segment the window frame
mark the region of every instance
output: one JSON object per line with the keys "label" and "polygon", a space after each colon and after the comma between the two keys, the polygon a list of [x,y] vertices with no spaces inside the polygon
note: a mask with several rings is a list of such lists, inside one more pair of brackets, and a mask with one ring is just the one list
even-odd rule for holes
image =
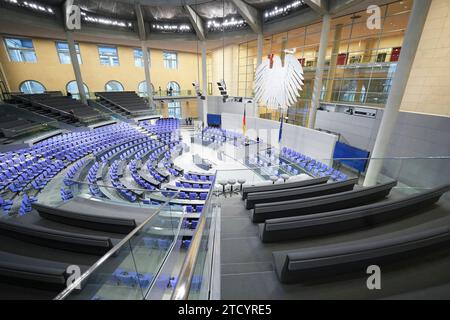
{"label": "window frame", "polygon": [[[142,49],[140,48],[134,48],[133,50],[134,66],[138,68],[144,68],[144,54]],[[141,56],[140,57],[136,57],[136,52],[139,51],[140,51]],[[140,64],[139,66],[136,62],[137,60],[135,59],[140,59]]]}
{"label": "window frame", "polygon": [[[72,63],[70,55],[70,50],[67,41],[55,41],[55,45],[57,54],[60,62],[60,64],[72,64]],[[58,48],[58,44],[67,44],[68,48],[67,49],[67,53],[69,56],[69,63],[64,63],[62,62],[60,54],[65,52],[66,49],[62,49]],[[75,42],[75,47],[79,64],[83,64],[81,54],[81,50],[78,42]],[[61,52],[60,50],[65,50]]]}
{"label": "window frame", "polygon": [[[178,69],[178,53],[175,51],[163,51],[163,62],[165,69],[169,69],[176,70]],[[166,54],[173,54],[175,55],[175,59],[166,59]],[[175,63],[175,67],[172,67],[172,64]]]}
{"label": "window frame", "polygon": [[22,87],[25,83],[30,82],[34,82],[39,84],[44,90],[42,93],[45,93],[47,90],[45,86],[40,82],[36,80],[29,79],[27,80],[22,81],[19,85],[19,91],[24,94],[39,94],[34,92],[30,93],[26,93],[22,91]]}
{"label": "window frame", "polygon": [[[74,83],[75,83],[75,87],[76,87],[78,91],[78,87],[76,81],[77,80],[72,80],[68,82],[67,83],[65,89],[67,94],[69,92],[68,88],[69,84]],[[85,92],[86,96],[89,96],[89,87],[83,81],[83,89],[85,89]],[[80,95],[80,93],[79,92],[75,93],[70,92],[71,94],[79,97]]]}
{"label": "window frame", "polygon": [[[114,80],[109,80],[108,82],[107,80],[107,84],[106,82],[104,88],[106,92],[121,92],[125,91],[125,89],[123,85],[120,81]],[[121,86],[122,90],[107,90],[107,87],[110,82],[115,82],[119,84]]]}
{"label": "window frame", "polygon": [[[36,63],[39,61],[38,60],[35,47],[34,48],[34,43],[32,38],[22,37],[8,36],[4,36],[3,38],[3,42],[10,62],[23,63]],[[31,41],[32,48],[27,48],[23,47],[19,48],[12,48],[8,46],[8,44],[7,40],[10,40],[8,39],[15,40],[27,40]],[[32,52],[34,56],[34,60],[33,61],[27,60],[23,60],[24,55],[20,54],[20,56],[22,60],[18,61],[13,59],[10,51],[12,51],[13,50],[21,52],[23,51]]]}
{"label": "window frame", "polygon": [[[97,44],[97,49],[99,57],[99,61],[101,66],[118,67],[120,66],[120,60],[118,47],[113,45],[105,45],[99,44],[98,46]],[[103,56],[100,50],[102,49],[100,48],[110,48],[115,49],[116,53],[115,57],[117,58],[117,64],[111,64],[111,58],[115,59],[114,58],[114,56],[110,55],[106,55],[108,58],[109,63],[107,64],[102,63],[102,56]]]}

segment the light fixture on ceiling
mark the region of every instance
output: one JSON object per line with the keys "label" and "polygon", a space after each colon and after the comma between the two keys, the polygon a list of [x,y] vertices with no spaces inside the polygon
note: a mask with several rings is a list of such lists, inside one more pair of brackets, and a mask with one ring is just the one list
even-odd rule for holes
{"label": "light fixture on ceiling", "polygon": [[264,16],[265,20],[267,20],[281,16],[287,15],[288,14],[292,11],[297,9],[300,8],[306,4],[303,0],[297,0],[283,6],[276,6],[264,12]]}
{"label": "light fixture on ceiling", "polygon": [[91,23],[106,25],[111,26],[127,28],[131,28],[133,27],[133,23],[129,21],[120,20],[108,18],[107,17],[95,16],[91,15],[85,11],[81,11],[82,20]]}
{"label": "light fixture on ceiling", "polygon": [[238,29],[247,26],[247,24],[245,20],[241,18],[230,17],[229,18],[225,18],[222,22],[212,19],[207,21],[207,26],[208,30],[213,31],[220,31],[232,29]]}
{"label": "light fixture on ceiling", "polygon": [[164,32],[181,32],[179,33],[186,32],[191,32],[191,26],[187,24],[181,23],[183,24],[166,23],[160,24],[162,23],[153,23],[152,25],[152,29],[157,31]]}
{"label": "light fixture on ceiling", "polygon": [[2,1],[19,7],[21,7],[26,8],[35,11],[49,14],[54,15],[54,11],[51,7],[35,2],[26,1],[12,0],[4,0]]}

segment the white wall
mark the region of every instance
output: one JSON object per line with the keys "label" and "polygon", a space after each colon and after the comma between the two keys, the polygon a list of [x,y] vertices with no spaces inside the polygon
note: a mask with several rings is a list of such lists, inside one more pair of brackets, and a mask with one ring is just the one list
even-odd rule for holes
{"label": "white wall", "polygon": [[[224,103],[222,96],[207,96],[207,105],[208,110],[207,110],[209,114],[221,114],[225,113],[236,114],[241,116],[241,124],[244,111],[244,103],[238,102],[228,102]],[[245,107],[246,109],[246,113],[247,117],[253,117],[256,111],[255,103],[247,103]],[[201,115],[203,114],[203,103],[197,103],[198,107],[198,114]]]}
{"label": "white wall", "polygon": [[[254,140],[258,136],[265,142],[277,148],[287,147],[302,153],[310,157],[330,165],[333,157],[335,145],[337,140],[337,136],[298,126],[283,123],[283,135],[280,145],[278,139],[280,123],[275,121],[252,117],[247,117],[247,135]],[[239,132],[242,132],[242,115],[226,113],[222,113],[222,128]]]}

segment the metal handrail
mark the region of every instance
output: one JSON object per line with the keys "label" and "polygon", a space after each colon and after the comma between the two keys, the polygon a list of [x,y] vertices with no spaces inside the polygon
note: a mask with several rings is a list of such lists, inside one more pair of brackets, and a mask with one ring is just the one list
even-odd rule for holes
{"label": "metal handrail", "polygon": [[66,298],[71,292],[81,286],[82,281],[86,279],[101,266],[106,261],[118,251],[151,220],[165,208],[175,197],[179,193],[177,193],[167,201],[141,224],[132,231],[124,238],[95,263],[84,273],[69,286],[56,296],[53,300],[62,300]]}
{"label": "metal handrail", "polygon": [[[213,192],[210,192],[207,199],[205,203],[205,209],[202,215],[193,239],[192,240],[181,270],[179,276],[177,283],[171,297],[171,300],[187,300],[189,293],[190,288],[197,259],[200,248],[201,239],[205,228],[206,220],[206,209],[210,205],[211,199]],[[217,175],[216,175],[211,183],[215,183]]]}

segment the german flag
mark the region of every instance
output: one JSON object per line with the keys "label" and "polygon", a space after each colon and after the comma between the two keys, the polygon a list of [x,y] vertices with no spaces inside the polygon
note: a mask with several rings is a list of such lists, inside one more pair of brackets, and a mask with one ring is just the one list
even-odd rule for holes
{"label": "german flag", "polygon": [[245,135],[247,130],[246,119],[246,106],[244,103],[244,111],[242,124],[243,134]]}

